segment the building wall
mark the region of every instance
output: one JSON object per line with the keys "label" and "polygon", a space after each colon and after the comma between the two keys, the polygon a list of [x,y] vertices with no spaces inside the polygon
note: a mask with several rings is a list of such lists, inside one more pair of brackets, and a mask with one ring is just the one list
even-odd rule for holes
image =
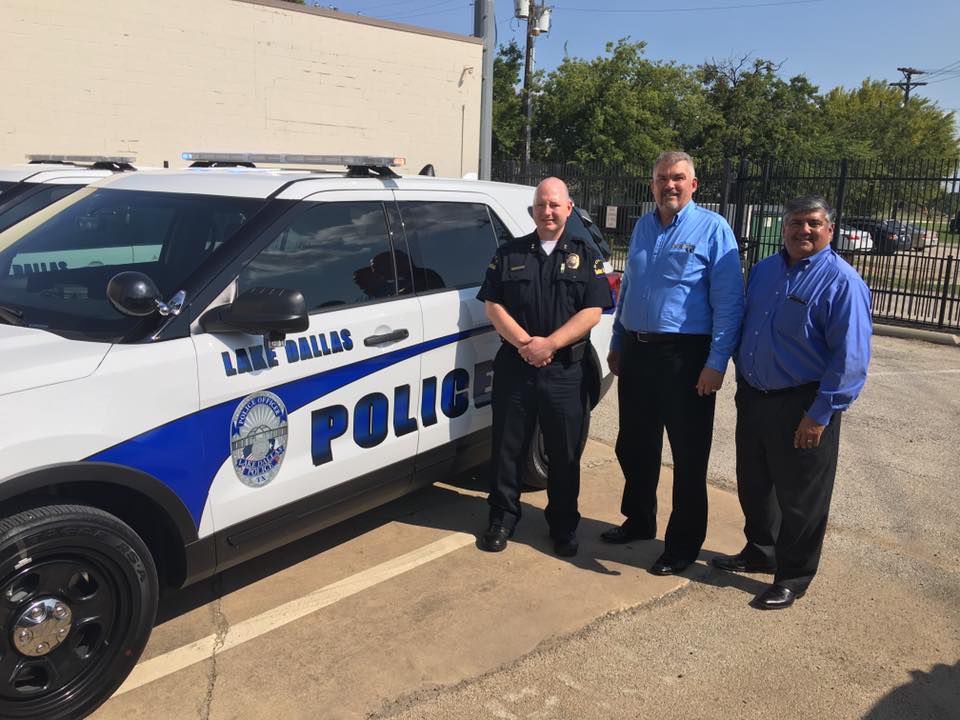
{"label": "building wall", "polygon": [[373,154],[406,156],[408,173],[431,161],[441,175],[454,176],[477,171],[482,46],[477,38],[430,31],[271,0],[0,0],[0,89],[0,163],[22,162],[26,153],[132,154],[142,166],[182,166],[180,152],[205,150],[329,154]]}

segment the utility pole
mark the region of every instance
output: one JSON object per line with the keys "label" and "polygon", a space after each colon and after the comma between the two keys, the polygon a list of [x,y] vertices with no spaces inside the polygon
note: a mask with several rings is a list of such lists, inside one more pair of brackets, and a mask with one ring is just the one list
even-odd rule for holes
{"label": "utility pole", "polygon": [[890,86],[899,87],[904,90],[904,107],[909,101],[911,88],[927,85],[927,82],[911,82],[912,76],[925,74],[925,71],[909,67],[898,67],[897,70],[904,74],[905,82],[889,83]]}
{"label": "utility pole", "polygon": [[482,180],[489,180],[491,176],[492,144],[492,122],[493,76],[496,24],[495,19],[494,0],[475,0],[475,35],[483,39],[483,46],[481,84],[480,135],[478,177]]}
{"label": "utility pole", "polygon": [[545,7],[545,0],[540,0],[539,7],[535,0],[515,0],[516,13],[514,17],[527,20],[527,27],[523,89],[523,100],[526,118],[525,133],[524,171],[528,173],[531,153],[532,115],[532,95],[531,90],[534,59],[534,38],[540,34],[549,32],[551,8]]}

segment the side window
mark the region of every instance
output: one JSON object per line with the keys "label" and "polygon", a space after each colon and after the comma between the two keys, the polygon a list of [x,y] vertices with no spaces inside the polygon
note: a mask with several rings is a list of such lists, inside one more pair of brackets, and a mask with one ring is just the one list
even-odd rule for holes
{"label": "side window", "polygon": [[382,203],[374,201],[317,203],[280,232],[274,240],[246,266],[239,277],[239,291],[258,286],[297,289],[304,293],[309,311],[367,302],[397,295],[395,268]]}
{"label": "side window", "polygon": [[0,231],[7,229],[14,224],[78,190],[80,185],[51,185],[45,186],[38,192],[9,208],[0,215]]}
{"label": "side window", "polygon": [[491,210],[489,212],[493,222],[493,226],[498,240],[498,244],[502,245],[510,242],[515,239],[512,234],[496,213]]}
{"label": "side window", "polygon": [[410,254],[415,289],[421,292],[443,288],[450,289],[481,285],[490,258],[497,249],[497,239],[487,206],[480,203],[431,202],[410,201],[399,203]]}

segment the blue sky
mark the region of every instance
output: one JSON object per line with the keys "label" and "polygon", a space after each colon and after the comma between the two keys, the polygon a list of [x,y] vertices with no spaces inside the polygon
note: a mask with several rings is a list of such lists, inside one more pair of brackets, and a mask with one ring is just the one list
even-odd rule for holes
{"label": "blue sky", "polygon": [[[930,78],[931,84],[912,90],[912,94],[935,100],[942,109],[960,112],[960,0],[684,0],[660,4],[638,0],[546,0],[554,8],[551,33],[536,40],[535,60],[538,68],[552,70],[565,55],[591,59],[602,53],[606,43],[626,36],[647,42],[647,58],[692,65],[749,54],[783,63],[782,77],[804,74],[823,91],[839,86],[856,87],[865,77],[900,82],[899,65],[929,70],[952,68]],[[471,0],[308,0],[309,4],[453,32],[473,34],[473,9]],[[496,0],[498,44],[504,44],[514,37],[523,47],[526,26],[513,19],[514,0]]]}

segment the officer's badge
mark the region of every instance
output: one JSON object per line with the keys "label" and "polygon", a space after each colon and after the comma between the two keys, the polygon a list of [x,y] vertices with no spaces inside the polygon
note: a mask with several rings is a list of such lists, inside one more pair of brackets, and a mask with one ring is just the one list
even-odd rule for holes
{"label": "officer's badge", "polygon": [[605,274],[605,270],[603,266],[603,261],[600,259],[596,259],[594,262],[594,271],[596,276],[601,276]]}
{"label": "officer's badge", "polygon": [[566,264],[571,270],[575,270],[579,267],[580,263],[580,259],[578,255],[574,253],[567,256],[566,260]]}
{"label": "officer's badge", "polygon": [[251,487],[261,487],[267,484],[277,475],[287,449],[288,425],[286,409],[281,399],[273,393],[263,391],[244,398],[236,408],[230,425],[231,455],[235,471],[240,481]]}

